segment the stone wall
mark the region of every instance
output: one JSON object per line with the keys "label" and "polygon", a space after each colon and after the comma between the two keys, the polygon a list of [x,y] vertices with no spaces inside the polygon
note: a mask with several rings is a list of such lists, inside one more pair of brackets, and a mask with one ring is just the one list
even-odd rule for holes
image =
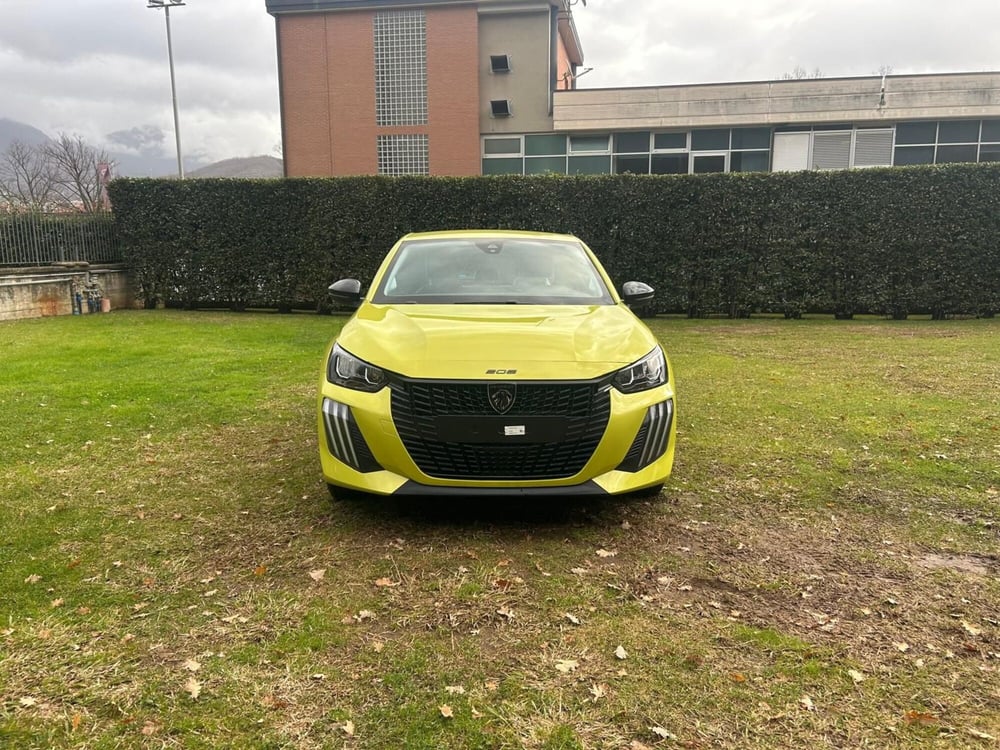
{"label": "stone wall", "polygon": [[110,309],[133,308],[142,306],[135,297],[131,279],[126,269],[119,266],[88,266],[80,264],[23,269],[0,269],[0,321],[14,319],[73,314],[74,293],[80,291],[83,298],[82,313],[89,314],[85,291],[88,284],[96,284],[103,296],[110,304]]}

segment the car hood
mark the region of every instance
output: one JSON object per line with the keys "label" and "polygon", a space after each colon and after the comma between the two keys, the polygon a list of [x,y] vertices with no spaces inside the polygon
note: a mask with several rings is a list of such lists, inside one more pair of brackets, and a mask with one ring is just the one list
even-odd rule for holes
{"label": "car hood", "polygon": [[443,379],[478,379],[490,377],[486,370],[516,370],[517,379],[582,379],[598,377],[640,359],[657,344],[655,337],[624,305],[560,305],[556,306],[472,305],[378,305],[365,303],[345,326],[337,340],[341,346],[361,359],[393,372],[412,377]]}

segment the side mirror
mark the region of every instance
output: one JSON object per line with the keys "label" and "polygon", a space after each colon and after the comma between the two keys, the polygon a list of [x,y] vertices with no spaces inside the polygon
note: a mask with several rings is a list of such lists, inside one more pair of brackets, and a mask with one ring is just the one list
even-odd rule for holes
{"label": "side mirror", "polygon": [[354,279],[342,279],[328,286],[328,291],[335,301],[346,306],[358,307],[362,301],[361,288],[361,281]]}
{"label": "side mirror", "polygon": [[641,303],[647,302],[652,300],[654,296],[654,289],[645,283],[636,281],[630,281],[624,283],[622,287],[622,297],[625,303],[630,306]]}

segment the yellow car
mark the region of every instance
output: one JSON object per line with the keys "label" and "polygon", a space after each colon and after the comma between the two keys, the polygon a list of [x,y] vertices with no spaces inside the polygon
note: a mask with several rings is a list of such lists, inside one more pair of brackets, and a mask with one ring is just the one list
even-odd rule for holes
{"label": "yellow car", "polygon": [[362,494],[440,497],[455,495],[490,498],[609,495],[658,492],[671,471],[675,442],[675,400],[668,359],[653,334],[628,307],[652,299],[653,289],[640,282],[625,282],[620,296],[592,251],[575,236],[529,232],[450,231],[406,235],[389,251],[364,297],[360,281],[346,278],[329,287],[336,302],[358,308],[328,349],[318,399],[319,446],[323,475],[334,497]]}

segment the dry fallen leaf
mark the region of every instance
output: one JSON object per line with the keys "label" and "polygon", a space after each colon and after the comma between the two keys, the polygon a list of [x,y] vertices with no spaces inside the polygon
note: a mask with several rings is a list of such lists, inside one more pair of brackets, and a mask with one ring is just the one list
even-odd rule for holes
{"label": "dry fallen leaf", "polygon": [[578,666],[578,662],[574,660],[560,660],[556,662],[555,666],[557,670],[564,673],[568,673],[575,670]]}
{"label": "dry fallen leaf", "polygon": [[446,686],[445,689],[447,693],[452,694],[464,695],[466,692],[464,686],[458,685],[452,685],[450,686]]}
{"label": "dry fallen leaf", "polygon": [[975,626],[963,619],[960,621],[964,630],[970,635],[974,637],[979,636],[982,632],[981,628]]}
{"label": "dry fallen leaf", "polygon": [[938,721],[937,717],[929,713],[915,710],[910,710],[903,715],[908,724],[931,725],[936,724]]}
{"label": "dry fallen leaf", "polygon": [[602,548],[596,551],[597,556],[604,558],[608,558],[617,556],[618,552],[617,550],[607,550]]}
{"label": "dry fallen leaf", "polygon": [[40,576],[36,574],[32,574],[24,579],[24,583],[29,584],[34,584],[42,580]]}
{"label": "dry fallen leaf", "polygon": [[485,688],[489,692],[494,692],[498,690],[499,686],[499,682],[494,680],[489,680],[484,683]]}
{"label": "dry fallen leaf", "polygon": [[676,735],[675,735],[662,727],[658,726],[653,726],[655,727],[650,727],[650,731],[662,739],[673,740],[677,739]]}
{"label": "dry fallen leaf", "polygon": [[64,598],[56,598],[51,603],[51,608],[57,608],[62,607],[64,603]]}
{"label": "dry fallen leaf", "polygon": [[570,572],[576,575],[586,575],[589,571],[585,568],[579,567],[571,568]]}
{"label": "dry fallen leaf", "polygon": [[893,642],[893,646],[902,653],[909,651],[910,647],[907,643],[903,642]]}
{"label": "dry fallen leaf", "polygon": [[358,622],[363,622],[363,621],[376,619],[376,615],[373,611],[367,610],[361,610],[357,615],[353,616],[353,619]]}
{"label": "dry fallen leaf", "polygon": [[371,644],[373,650],[377,653],[381,653],[384,649],[385,645],[384,642],[379,641],[375,641]]}
{"label": "dry fallen leaf", "polygon": [[259,577],[264,575],[268,568],[264,565],[259,565],[255,567],[253,572],[255,576]]}
{"label": "dry fallen leaf", "polygon": [[355,726],[352,720],[348,720],[340,727],[348,736],[353,737],[355,734]]}
{"label": "dry fallen leaf", "polygon": [[375,584],[376,587],[390,587],[399,586],[398,582],[395,582],[391,579],[387,577],[376,579]]}
{"label": "dry fallen leaf", "polygon": [[33,707],[37,704],[37,700],[35,698],[28,696],[20,698],[19,702],[22,707]]}
{"label": "dry fallen leaf", "polygon": [[614,652],[616,657],[620,660],[624,660],[628,658],[628,654],[626,650],[625,650],[623,646],[619,645]]}
{"label": "dry fallen leaf", "polygon": [[600,699],[606,697],[607,686],[602,684],[592,684],[589,690],[590,693],[593,697],[593,701],[596,702]]}
{"label": "dry fallen leaf", "polygon": [[852,669],[848,670],[848,674],[856,684],[861,682],[865,680],[865,675],[861,672],[857,670]]}
{"label": "dry fallen leaf", "polygon": [[71,726],[73,732],[77,731],[80,727],[82,723],[82,715],[77,713],[72,716],[71,721]]}
{"label": "dry fallen leaf", "polygon": [[154,721],[147,720],[142,727],[141,732],[144,736],[152,736],[158,731],[159,727]]}
{"label": "dry fallen leaf", "polygon": [[313,580],[318,582],[323,580],[325,576],[326,569],[317,569],[309,572],[309,577]]}
{"label": "dry fallen leaf", "polygon": [[198,672],[201,668],[201,664],[197,661],[193,659],[186,659],[183,664],[183,668],[191,672]]}
{"label": "dry fallen leaf", "polygon": [[972,728],[968,728],[964,730],[970,735],[976,738],[984,740],[995,741],[996,737],[984,732]]}
{"label": "dry fallen leaf", "polygon": [[453,718],[453,711],[451,707],[447,704],[442,704],[439,708],[442,717],[449,719]]}
{"label": "dry fallen leaf", "polygon": [[188,693],[191,698],[196,700],[200,695],[202,690],[202,686],[200,682],[192,676],[187,679],[184,684],[183,689]]}
{"label": "dry fallen leaf", "polygon": [[815,706],[811,698],[807,695],[803,695],[799,700],[799,704],[805,709],[809,711],[815,711]]}
{"label": "dry fallen leaf", "polygon": [[289,703],[286,701],[271,694],[263,696],[261,703],[264,707],[276,710],[280,710],[288,707]]}
{"label": "dry fallen leaf", "polygon": [[576,616],[570,613],[565,613],[565,618],[575,625],[580,625],[581,623],[580,619]]}
{"label": "dry fallen leaf", "polygon": [[510,608],[504,607],[497,610],[496,613],[509,621],[515,619],[515,612]]}

